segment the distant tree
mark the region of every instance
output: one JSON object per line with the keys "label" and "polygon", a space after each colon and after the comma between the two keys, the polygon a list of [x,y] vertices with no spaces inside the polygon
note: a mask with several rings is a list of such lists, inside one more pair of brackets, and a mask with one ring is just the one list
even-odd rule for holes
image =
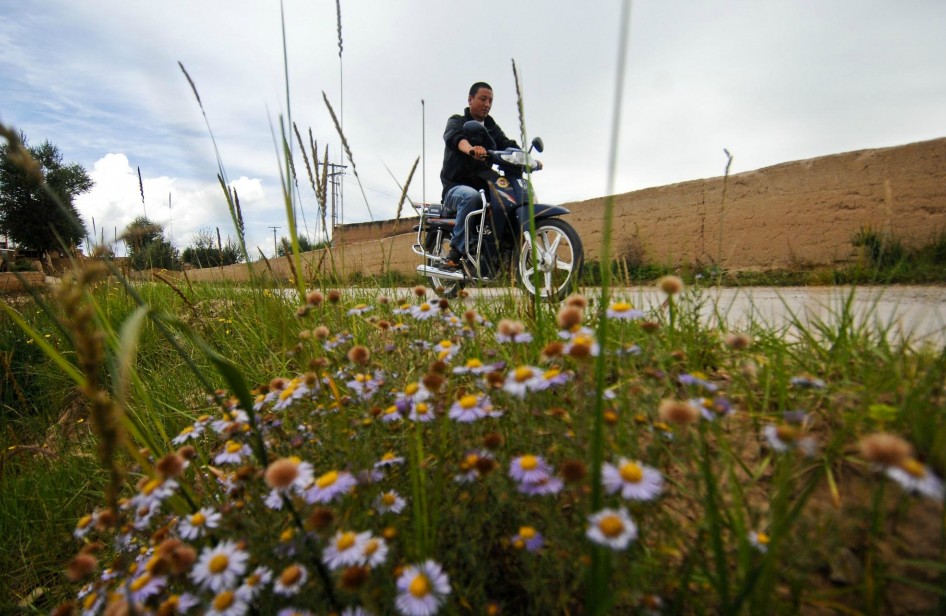
{"label": "distant tree", "polygon": [[201,228],[195,235],[192,245],[185,248],[181,254],[182,261],[198,268],[235,264],[243,261],[243,255],[238,245],[228,236],[225,243],[221,241],[219,230],[214,234],[209,228]]}
{"label": "distant tree", "polygon": [[[17,139],[10,139],[0,147],[0,230],[22,247],[45,252],[71,246],[79,246],[87,234],[86,227],[73,203],[74,197],[91,189],[93,183],[82,166],[77,163],[66,165],[58,148],[48,141],[37,147],[28,146],[25,134],[20,133]],[[42,186],[43,180],[52,193],[58,196],[64,207],[60,207]],[[37,164],[31,162],[23,153],[28,153]]]}
{"label": "distant tree", "polygon": [[[300,235],[298,238],[300,252],[306,252],[322,248],[327,244],[324,242],[314,243],[306,236]],[[287,253],[286,246],[290,246],[289,250],[291,253],[291,244],[289,238],[283,236],[278,244],[277,253],[278,256],[285,256]]]}
{"label": "distant tree", "polygon": [[163,227],[143,216],[138,216],[126,228],[122,236],[127,245],[129,262],[134,270],[141,270],[153,268],[160,268],[172,270],[180,269],[180,256],[177,250],[165,236]]}

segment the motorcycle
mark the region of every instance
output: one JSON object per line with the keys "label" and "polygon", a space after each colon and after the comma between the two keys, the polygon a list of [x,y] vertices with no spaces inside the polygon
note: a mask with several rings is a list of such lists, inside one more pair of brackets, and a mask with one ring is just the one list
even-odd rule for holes
{"label": "motorcycle", "polygon": [[[481,208],[467,215],[464,228],[465,250],[458,270],[444,267],[456,221],[456,212],[445,211],[441,204],[414,204],[421,220],[414,228],[418,237],[411,249],[425,260],[415,269],[418,273],[431,279],[431,285],[439,296],[453,299],[466,286],[505,280],[513,275],[528,293],[553,301],[562,301],[576,286],[583,263],[583,247],[579,235],[569,223],[558,218],[571,212],[562,206],[530,203],[531,187],[526,173],[541,169],[541,164],[530,155],[533,150],[541,153],[544,148],[542,140],[536,136],[528,152],[513,148],[495,150],[495,144],[481,123],[469,121],[464,124],[464,131],[471,144],[486,147],[488,164],[479,174],[486,182],[489,190],[480,190]],[[505,221],[494,220],[492,203],[501,203]]]}

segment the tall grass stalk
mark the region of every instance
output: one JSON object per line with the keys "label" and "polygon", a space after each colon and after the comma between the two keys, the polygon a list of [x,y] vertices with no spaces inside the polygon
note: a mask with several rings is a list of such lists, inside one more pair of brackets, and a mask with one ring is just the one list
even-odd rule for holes
{"label": "tall grass stalk", "polygon": [[[598,511],[603,507],[602,468],[604,457],[604,399],[607,372],[606,361],[608,342],[608,326],[607,309],[610,303],[611,283],[611,267],[604,267],[603,271],[598,309],[597,339],[601,348],[595,363],[595,397],[593,419],[593,428],[590,445],[591,511]],[[626,60],[629,44],[631,0],[624,0],[621,6],[621,15],[619,23],[618,54],[616,65],[614,98],[612,110],[611,141],[609,149],[607,186],[602,230],[601,263],[610,264],[614,206],[613,189],[615,181],[623,99]],[[610,583],[610,558],[602,547],[593,547],[591,551],[591,565],[585,605],[589,614],[604,614],[611,602]]]}

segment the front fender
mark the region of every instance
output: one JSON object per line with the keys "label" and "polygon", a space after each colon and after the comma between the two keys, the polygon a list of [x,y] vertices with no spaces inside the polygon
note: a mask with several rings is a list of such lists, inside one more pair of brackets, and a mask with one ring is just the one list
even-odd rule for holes
{"label": "front fender", "polygon": [[[562,216],[570,213],[570,210],[561,206],[544,204],[534,204],[534,216],[535,220],[552,217]],[[516,213],[519,225],[520,231],[524,231],[529,226],[529,206],[524,206],[517,209]]]}

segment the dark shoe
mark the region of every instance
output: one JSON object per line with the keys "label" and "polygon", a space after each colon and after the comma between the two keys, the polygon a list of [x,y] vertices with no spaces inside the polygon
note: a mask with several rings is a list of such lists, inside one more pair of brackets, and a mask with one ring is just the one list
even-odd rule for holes
{"label": "dark shoe", "polygon": [[450,269],[458,269],[460,265],[461,254],[459,250],[452,246],[449,252],[445,259],[444,264],[445,268]]}

